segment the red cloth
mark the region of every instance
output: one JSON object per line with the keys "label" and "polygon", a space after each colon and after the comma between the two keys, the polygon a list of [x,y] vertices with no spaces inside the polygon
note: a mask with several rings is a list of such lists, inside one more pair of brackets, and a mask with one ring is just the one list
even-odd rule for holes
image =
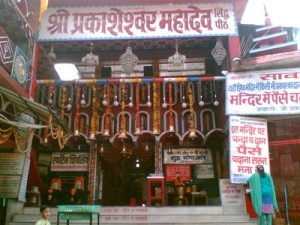
{"label": "red cloth", "polygon": [[32,149],[30,159],[31,160],[30,165],[28,177],[27,188],[27,190],[31,190],[31,187],[34,186],[38,186],[40,190],[42,190],[44,189],[44,185],[42,180],[40,174],[37,163],[36,151],[33,147]]}

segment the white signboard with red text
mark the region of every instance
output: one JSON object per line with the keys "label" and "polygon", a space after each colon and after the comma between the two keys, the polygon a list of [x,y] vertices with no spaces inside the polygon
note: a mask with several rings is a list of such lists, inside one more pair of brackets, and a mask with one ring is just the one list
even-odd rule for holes
{"label": "white signboard with red text", "polygon": [[255,171],[256,166],[260,164],[264,166],[266,173],[270,171],[269,155],[268,138],[267,121],[262,118],[247,117],[235,116],[229,116],[229,125],[230,161],[230,181],[233,183],[246,183],[248,178],[252,175]]}
{"label": "white signboard with red text", "polygon": [[89,165],[89,153],[87,152],[54,152],[56,153],[52,153],[51,164],[51,171],[88,171]]}
{"label": "white signboard with red text", "polygon": [[300,114],[300,69],[286,69],[284,70],[280,70],[260,71],[240,73],[231,73],[227,74],[226,83],[226,115],[258,115],[291,114]]}
{"label": "white signboard with red text", "polygon": [[181,4],[169,3],[167,4],[139,5],[130,5],[91,7],[74,7],[50,8],[43,14],[42,19],[37,36],[39,41],[65,41],[113,39],[165,38],[170,37],[214,36],[219,36],[238,35],[236,18],[234,12],[234,6],[230,3],[187,3]]}
{"label": "white signboard with red text", "polygon": [[231,183],[229,179],[219,179],[219,186],[221,198],[222,206],[243,206],[244,196],[243,197],[244,193],[243,185],[241,184],[235,184]]}

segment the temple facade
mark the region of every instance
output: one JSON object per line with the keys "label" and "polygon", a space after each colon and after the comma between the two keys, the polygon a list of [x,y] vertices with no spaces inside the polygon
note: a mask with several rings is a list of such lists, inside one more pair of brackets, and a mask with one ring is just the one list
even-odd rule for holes
{"label": "temple facade", "polygon": [[[99,205],[103,207],[220,206],[243,206],[251,218],[255,216],[248,196],[245,192],[247,179],[255,170],[255,165],[262,164],[274,179],[281,212],[294,220],[299,219],[300,198],[298,179],[299,156],[297,149],[299,142],[299,94],[298,81],[300,74],[299,47],[297,41],[298,28],[272,24],[265,7],[266,20],[264,25],[245,25],[240,22],[248,1],[221,1],[217,3],[207,0],[186,2],[182,1],[151,1],[141,4],[133,0],[126,6],[119,0],[98,2],[77,0],[67,3],[52,1],[2,0],[0,12],[1,53],[0,62],[0,180],[0,199],[3,205],[0,209],[0,225],[9,222],[12,216],[27,207],[37,207],[44,203],[54,207],[61,205]],[[76,68],[79,80],[60,80],[56,65],[70,63]],[[63,70],[64,74],[70,78],[71,70]]]}

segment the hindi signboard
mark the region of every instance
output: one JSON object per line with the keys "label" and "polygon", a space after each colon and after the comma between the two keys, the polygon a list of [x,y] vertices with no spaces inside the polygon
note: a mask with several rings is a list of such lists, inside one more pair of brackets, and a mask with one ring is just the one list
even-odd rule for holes
{"label": "hindi signboard", "polygon": [[89,153],[87,152],[55,152],[57,153],[52,153],[51,166],[51,171],[88,171]]}
{"label": "hindi signboard", "polygon": [[300,114],[300,94],[299,90],[300,86],[300,69],[287,69],[285,70],[260,71],[240,73],[228,73],[226,79],[226,115],[263,115],[286,114]]}
{"label": "hindi signboard", "polygon": [[230,181],[233,183],[246,183],[248,178],[255,172],[255,167],[260,164],[264,166],[266,172],[270,171],[268,142],[267,121],[262,118],[257,118],[234,116],[229,116],[229,129],[230,151]]}
{"label": "hindi signboard", "polygon": [[26,154],[18,153],[1,153],[0,156],[0,198],[17,198],[18,196],[21,184],[21,180],[24,168],[24,165]]}
{"label": "hindi signboard", "polygon": [[199,164],[201,165],[196,165],[195,168],[195,174],[197,179],[211,179],[215,177],[214,174],[214,169],[213,164]]}
{"label": "hindi signboard", "polygon": [[130,5],[110,6],[88,7],[73,7],[53,8],[49,7],[43,15],[40,27],[38,33],[38,41],[67,41],[113,39],[128,39],[133,38],[135,39],[144,38],[189,37],[194,36],[219,36],[238,35],[237,28],[237,22],[232,3],[220,3],[189,3],[179,4],[173,3],[146,5]]}
{"label": "hindi signboard", "polygon": [[211,149],[205,148],[167,148],[165,149],[164,150],[164,158],[163,160],[164,164],[212,164],[212,158]]}
{"label": "hindi signboard", "polygon": [[24,162],[26,155],[21,153],[1,153],[0,156],[0,174],[3,175],[22,175],[24,164]]}
{"label": "hindi signboard", "polygon": [[0,175],[0,197],[3,198],[16,198],[18,197],[21,180],[21,176],[12,175]]}
{"label": "hindi signboard", "polygon": [[166,181],[175,181],[177,176],[179,175],[181,179],[181,180],[186,181],[190,181],[191,179],[191,166],[188,164],[169,164],[171,165],[166,165]]}
{"label": "hindi signboard", "polygon": [[222,206],[243,206],[244,192],[244,190],[242,184],[235,184],[231,183],[229,179],[220,179],[219,182],[219,186],[221,197]]}

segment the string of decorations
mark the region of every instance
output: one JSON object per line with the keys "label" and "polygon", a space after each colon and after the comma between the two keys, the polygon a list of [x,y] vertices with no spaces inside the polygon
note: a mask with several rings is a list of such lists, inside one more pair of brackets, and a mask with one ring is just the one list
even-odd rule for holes
{"label": "string of decorations", "polygon": [[[110,119],[111,121],[110,117],[111,109],[110,104],[109,106],[105,108],[105,119],[104,132],[104,136],[110,136]],[[106,94],[105,96],[104,94],[104,99],[102,103],[105,107],[106,106],[108,101],[109,101],[110,96],[109,85],[106,85],[106,90],[105,88]]]}
{"label": "string of decorations", "polygon": [[[29,131],[27,138],[26,136],[22,143],[18,140],[18,135],[16,131],[14,132],[15,134],[15,141],[17,149],[20,153],[26,153],[30,151],[31,149],[33,139],[34,135],[34,131],[32,128],[31,131]],[[22,150],[20,146],[21,146],[25,147],[23,149],[25,150]]]}
{"label": "string of decorations", "polygon": [[98,121],[99,121],[97,113],[96,104],[96,87],[94,84],[92,87],[92,96],[93,94],[92,103],[92,117],[90,121],[90,129],[89,133],[90,135],[90,139],[94,140],[95,138],[95,123],[96,125]]}
{"label": "string of decorations", "polygon": [[121,118],[120,133],[121,137],[125,137],[126,136],[125,132],[126,134],[126,126],[125,109],[125,100],[126,92],[126,88],[125,84],[121,84],[121,96],[122,94],[121,99]]}
{"label": "string of decorations", "polygon": [[169,131],[171,132],[175,131],[174,126],[174,121],[172,107],[172,101],[173,103],[172,96],[172,83],[168,83],[168,87],[169,101]]}
{"label": "string of decorations", "polygon": [[[64,83],[86,84],[99,84],[120,83],[158,83],[179,82],[187,82],[208,81],[222,81],[226,79],[226,77],[224,76],[208,76],[198,77],[194,76],[196,77],[175,77],[169,78],[171,77],[165,78],[130,78],[132,79],[126,78],[127,79],[121,78],[100,79],[90,79],[86,80],[82,79],[70,81],[64,81]],[[46,85],[53,84],[57,84],[61,85],[63,81],[59,80],[37,80],[37,83],[40,84]]]}
{"label": "string of decorations", "polygon": [[136,93],[135,91],[136,97],[136,117],[135,130],[135,134],[140,134],[141,129],[140,128],[140,116],[139,112],[140,110],[139,106],[140,100],[139,102],[140,90],[140,86],[137,82],[136,87]]}
{"label": "string of decorations", "polygon": [[[51,114],[49,114],[48,121],[48,127],[50,128],[50,132],[53,139],[57,139],[60,148],[61,150],[64,146],[67,140],[67,134],[64,134],[63,128],[62,130],[60,126],[60,125],[56,128],[53,127],[52,122],[52,118]],[[59,113],[62,120],[64,119],[64,110],[66,101],[67,93],[67,88],[64,86],[63,85],[62,92],[62,96],[60,104],[60,111]],[[46,131],[47,133],[47,128]],[[46,140],[47,142],[47,139]]]}
{"label": "string of decorations", "polygon": [[[25,153],[31,150],[32,141],[34,136],[34,129],[41,129],[46,127],[44,125],[40,125],[20,122],[12,121],[5,117],[4,115],[0,114],[0,122],[6,124],[10,125],[10,127],[5,129],[4,128],[0,128],[0,142],[1,144],[6,142],[7,141],[8,141],[12,134],[14,134],[15,142],[17,150],[22,153]],[[20,132],[18,129],[23,128],[21,132],[22,132],[22,134],[18,133]],[[24,150],[21,149],[21,146],[25,147],[23,148]],[[24,129],[28,129],[30,131],[28,131]],[[25,132],[28,135],[24,135]]]}
{"label": "string of decorations", "polygon": [[193,100],[193,96],[192,85],[193,84],[189,83],[188,88],[188,93],[189,105],[189,109],[190,113],[189,122],[190,136],[195,136],[195,128],[194,117]]}
{"label": "string of decorations", "polygon": [[74,133],[75,135],[79,135],[79,114],[80,106],[79,102],[81,90],[81,86],[78,86],[76,92],[75,108],[74,123],[74,128],[75,132]]}
{"label": "string of decorations", "polygon": [[161,105],[160,98],[160,85],[156,84],[158,83],[153,83],[153,117],[153,133],[155,134],[159,134],[160,126],[160,114],[161,110],[160,105]]}
{"label": "string of decorations", "polygon": [[0,127],[0,144],[4,143],[9,140],[10,137],[13,132],[13,128],[11,127],[6,129],[1,129]]}

